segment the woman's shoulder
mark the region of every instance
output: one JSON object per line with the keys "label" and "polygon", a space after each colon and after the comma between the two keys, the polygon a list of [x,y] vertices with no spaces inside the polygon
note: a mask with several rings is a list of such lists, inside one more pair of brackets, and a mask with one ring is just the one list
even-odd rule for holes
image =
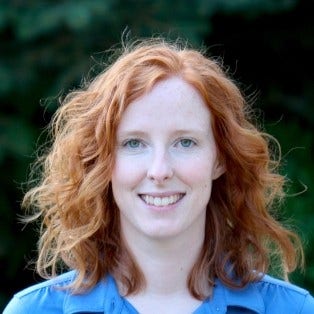
{"label": "woman's shoulder", "polygon": [[261,288],[280,289],[284,291],[289,291],[295,294],[304,296],[309,294],[309,291],[288,281],[284,281],[284,280],[273,277],[269,275],[264,275],[260,280],[255,283],[255,284]]}
{"label": "woman's shoulder", "polygon": [[49,309],[48,313],[60,313],[60,311],[64,302],[64,299],[68,291],[62,288],[68,285],[72,282],[75,277],[75,271],[71,271],[64,274],[58,276],[52,279],[44,281],[40,283],[35,284],[16,293],[6,307],[3,313],[5,314],[22,313],[33,313],[31,314],[43,313],[44,309]]}
{"label": "woman's shoulder", "polygon": [[63,289],[67,286],[72,283],[76,275],[76,271],[71,271],[54,278],[31,286],[15,294],[4,310],[3,314],[34,314],[45,313],[50,314],[84,312],[103,312],[105,308],[111,306],[112,300],[119,300],[119,294],[114,279],[109,275],[97,284],[90,290],[81,294],[72,294],[69,289]]}
{"label": "woman's shoulder", "polygon": [[307,290],[304,289],[289,282],[277,279],[268,275],[265,275],[260,282],[256,283],[257,288],[263,296],[266,305],[274,309],[282,309],[281,312],[284,313],[314,314],[314,299]]}
{"label": "woman's shoulder", "polygon": [[293,313],[304,314],[314,314],[314,299],[308,291],[290,283],[275,278],[265,274],[261,279],[248,285],[241,289],[235,289],[224,286],[221,283],[217,285],[219,295],[224,298],[226,307],[228,308],[228,313],[243,313],[241,312],[249,313],[270,314],[274,313],[279,314]]}
{"label": "woman's shoulder", "polygon": [[[312,299],[309,291],[289,282],[278,279],[268,275],[264,275],[261,280],[254,284],[258,290],[263,296],[266,300],[270,299],[274,302],[278,302],[281,300],[289,301],[287,300],[289,299],[295,303],[298,301],[301,303],[308,297],[308,299]],[[277,295],[277,300],[274,299]]]}

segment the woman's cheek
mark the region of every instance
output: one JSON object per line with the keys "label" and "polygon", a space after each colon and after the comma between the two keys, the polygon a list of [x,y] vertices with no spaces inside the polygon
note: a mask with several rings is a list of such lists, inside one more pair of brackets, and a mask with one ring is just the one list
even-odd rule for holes
{"label": "woman's cheek", "polygon": [[131,185],[136,183],[140,180],[145,176],[145,160],[142,159],[144,158],[134,158],[134,156],[121,156],[116,159],[116,161],[113,173],[116,179],[120,181],[122,183],[126,185]]}
{"label": "woman's cheek", "polygon": [[195,158],[187,160],[181,162],[179,167],[177,167],[177,173],[179,176],[179,170],[182,176],[183,176],[190,181],[197,182],[202,183],[200,182],[206,181],[204,182],[211,181],[212,177],[213,169],[213,164],[212,159],[207,156],[206,157],[200,158]]}

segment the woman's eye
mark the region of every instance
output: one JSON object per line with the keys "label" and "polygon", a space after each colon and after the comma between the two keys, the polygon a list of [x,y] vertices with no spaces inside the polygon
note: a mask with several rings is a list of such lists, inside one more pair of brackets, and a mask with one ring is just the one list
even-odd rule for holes
{"label": "woman's eye", "polygon": [[142,143],[138,140],[136,139],[133,139],[126,141],[123,146],[128,147],[134,149],[139,148],[141,144]]}
{"label": "woman's eye", "polygon": [[181,139],[179,142],[182,147],[187,148],[192,146],[196,143],[192,140],[190,139]]}

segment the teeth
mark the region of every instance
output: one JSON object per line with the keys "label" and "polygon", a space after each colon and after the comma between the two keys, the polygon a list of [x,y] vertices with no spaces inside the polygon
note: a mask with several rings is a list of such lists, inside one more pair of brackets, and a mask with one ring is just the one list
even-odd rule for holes
{"label": "teeth", "polygon": [[181,197],[180,193],[175,195],[173,195],[166,197],[155,197],[147,195],[141,195],[141,198],[149,205],[153,205],[158,207],[163,206],[165,206],[176,203]]}

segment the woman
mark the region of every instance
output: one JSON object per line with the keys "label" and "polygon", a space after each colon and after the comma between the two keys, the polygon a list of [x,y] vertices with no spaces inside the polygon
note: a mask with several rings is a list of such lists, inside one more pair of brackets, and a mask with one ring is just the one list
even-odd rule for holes
{"label": "woman", "polygon": [[[270,313],[314,313],[314,300],[307,291],[288,283],[266,275],[274,260],[284,279],[302,260],[302,249],[297,236],[282,226],[270,215],[269,210],[282,199],[284,178],[276,172],[278,162],[271,159],[268,147],[271,137],[259,131],[251,122],[250,111],[238,88],[217,63],[197,51],[161,40],[152,40],[128,46],[117,60],[87,86],[68,95],[52,120],[53,145],[39,163],[43,166],[41,181],[25,195],[23,205],[36,210],[31,220],[42,218],[37,271],[45,278],[52,278],[16,294],[3,313]],[[72,271],[57,276],[63,265]]]}

